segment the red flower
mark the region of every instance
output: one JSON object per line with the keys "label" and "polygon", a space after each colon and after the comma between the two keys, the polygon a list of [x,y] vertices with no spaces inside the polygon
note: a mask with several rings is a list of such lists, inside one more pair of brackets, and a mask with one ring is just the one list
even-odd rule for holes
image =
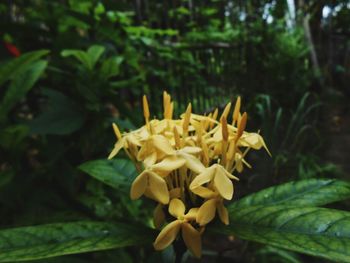
{"label": "red flower", "polygon": [[18,57],[22,54],[21,53],[19,49],[14,45],[8,42],[4,42],[6,48],[13,56]]}

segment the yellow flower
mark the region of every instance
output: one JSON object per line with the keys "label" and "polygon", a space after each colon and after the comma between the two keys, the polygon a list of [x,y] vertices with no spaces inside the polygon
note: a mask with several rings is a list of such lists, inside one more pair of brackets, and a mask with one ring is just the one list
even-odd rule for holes
{"label": "yellow flower", "polygon": [[230,224],[229,223],[229,218],[227,209],[224,206],[223,202],[223,198],[217,193],[213,192],[212,197],[211,199],[205,201],[198,210],[196,219],[197,223],[201,226],[208,224],[210,222],[214,219],[216,211],[218,212],[220,220],[226,225]]}
{"label": "yellow flower", "polygon": [[169,205],[169,213],[178,219],[165,226],[159,234],[155,241],[153,245],[156,250],[162,250],[169,246],[176,238],[180,230],[181,230],[182,237],[185,243],[188,248],[198,259],[201,255],[201,233],[192,226],[190,222],[195,220],[198,208],[192,208],[186,215],[185,212],[186,208],[183,202],[179,199],[175,198],[176,199],[172,199]]}
{"label": "yellow flower", "polygon": [[127,149],[129,144],[136,145],[134,146],[139,146],[141,145],[139,141],[135,135],[135,133],[130,133],[125,136],[122,136],[117,125],[113,123],[112,126],[115,134],[118,140],[116,144],[115,143],[114,148],[108,157],[108,159],[111,159],[118,154],[118,153],[121,149],[122,148]]}
{"label": "yellow flower", "polygon": [[198,147],[191,147],[187,146],[179,150],[174,151],[173,153],[166,157],[160,162],[152,166],[151,169],[159,171],[167,172],[168,173],[177,169],[185,165],[187,168],[196,173],[199,173],[205,170],[205,166],[201,163],[199,159],[194,156],[194,155],[199,153],[203,150],[202,149]]}
{"label": "yellow flower", "polygon": [[165,180],[160,176],[152,171],[146,170],[139,174],[132,184],[130,194],[130,198],[134,200],[140,198],[144,193],[148,197],[159,202],[163,204],[169,204],[169,193],[167,185]]}
{"label": "yellow flower", "polygon": [[167,155],[171,155],[175,153],[175,150],[174,150],[169,142],[164,136],[155,134],[157,135],[152,135],[145,141],[141,147],[139,152],[138,153],[137,158],[139,161],[143,161],[146,165],[146,166],[150,166],[154,164],[158,160],[162,158]]}
{"label": "yellow flower", "polygon": [[[263,138],[257,133],[249,133],[245,131],[247,119],[247,113],[240,114],[241,101],[240,96],[236,102],[232,116],[232,121],[230,125],[227,119],[230,113],[231,103],[227,104],[219,119],[218,109],[206,116],[194,114],[190,103],[180,119],[173,119],[174,104],[171,100],[170,95],[163,92],[164,119],[160,120],[154,119],[150,120],[150,113],[147,98],[143,96],[143,110],[145,121],[145,125],[138,129],[122,135],[114,123],[113,128],[118,141],[108,158],[112,158],[123,148],[133,162],[140,173],[131,185],[130,194],[131,199],[138,199],[143,195],[158,202],[153,215],[155,228],[159,229],[166,223],[169,216],[165,211],[168,209],[170,215],[176,218],[162,229],[155,241],[154,246],[156,250],[161,250],[167,247],[177,238],[182,238],[189,250],[198,258],[201,254],[201,234],[205,226],[214,219],[216,214],[225,225],[229,224],[229,217],[228,212],[224,205],[224,201],[233,199],[234,189],[233,180],[239,180],[231,173],[240,172],[244,169],[244,165],[251,168],[244,158],[251,148],[255,150],[264,148],[268,151]],[[187,206],[189,211],[185,214]]]}
{"label": "yellow flower", "polygon": [[202,197],[205,197],[206,193],[203,193],[204,189],[203,185],[211,182],[213,186],[224,199],[231,200],[233,196],[233,185],[230,179],[238,180],[238,178],[229,173],[224,167],[218,164],[214,164],[201,173],[195,177],[190,185],[190,189],[193,193],[197,194]]}

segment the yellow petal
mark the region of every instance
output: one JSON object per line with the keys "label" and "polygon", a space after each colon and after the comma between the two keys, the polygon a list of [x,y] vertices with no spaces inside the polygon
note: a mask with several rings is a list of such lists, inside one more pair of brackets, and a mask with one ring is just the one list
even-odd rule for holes
{"label": "yellow petal", "polygon": [[191,224],[187,223],[183,223],[181,227],[182,229],[182,236],[185,243],[188,248],[192,253],[195,257],[200,258],[201,256],[201,235]]}
{"label": "yellow petal", "polygon": [[118,140],[119,140],[123,137],[122,136],[118,127],[114,122],[112,125],[112,126],[115,134]]}
{"label": "yellow petal", "polygon": [[222,137],[224,141],[227,141],[228,139],[228,130],[226,117],[222,117],[221,121],[222,127]]}
{"label": "yellow petal", "polygon": [[146,95],[144,95],[143,98],[143,110],[144,116],[146,120],[147,122],[150,116],[150,113],[147,99]]}
{"label": "yellow petal", "polygon": [[236,101],[236,102],[232,118],[233,120],[232,124],[233,126],[238,119],[238,116],[240,112],[241,102],[241,97],[239,96]]}
{"label": "yellow petal", "polygon": [[172,156],[166,158],[160,162],[152,166],[152,170],[157,171],[171,172],[183,166],[186,162],[187,161],[181,158],[177,158],[176,156]]}
{"label": "yellow petal", "polygon": [[239,121],[237,129],[236,142],[242,135],[244,130],[245,130],[247,119],[247,114],[248,113],[244,112],[240,120]]}
{"label": "yellow petal", "polygon": [[202,152],[202,149],[198,147],[193,147],[187,146],[182,149],[178,151],[180,151],[188,154],[193,154],[191,155],[197,154]]}
{"label": "yellow petal", "polygon": [[155,152],[153,152],[144,159],[144,163],[146,168],[150,167],[150,166],[154,165],[157,160],[157,153]]}
{"label": "yellow petal", "polygon": [[164,136],[160,135],[154,135],[152,138],[154,147],[155,147],[160,151],[168,155],[170,155],[175,154],[175,150],[172,147],[170,143]]}
{"label": "yellow petal", "polygon": [[223,202],[219,202],[217,205],[217,208],[220,219],[225,225],[228,225],[229,223],[229,219],[228,212],[226,208],[225,206],[224,208]]}
{"label": "yellow petal", "polygon": [[212,119],[215,120],[217,119],[218,113],[218,108],[216,108],[213,113]]}
{"label": "yellow petal", "polygon": [[196,173],[200,173],[204,171],[205,171],[205,167],[201,162],[201,161],[194,156],[193,155],[182,152],[178,154],[180,156],[186,160],[186,166],[191,170]]}
{"label": "yellow petal", "polygon": [[131,199],[134,200],[139,198],[143,195],[146,190],[148,182],[148,174],[146,171],[138,175],[134,181],[131,186],[130,195]]}
{"label": "yellow petal", "polygon": [[187,134],[188,129],[189,125],[189,123],[191,115],[192,108],[191,103],[189,103],[187,108],[185,114],[183,121],[183,129],[185,134]]}
{"label": "yellow petal", "polygon": [[260,147],[264,147],[265,149],[271,157],[271,154],[268,149],[263,139],[259,134],[255,133],[249,133],[248,135],[244,136],[244,139],[242,136],[242,140],[241,145],[244,146],[248,146],[252,148],[258,150],[262,148]]}
{"label": "yellow petal", "polygon": [[214,175],[215,169],[215,167],[210,167],[208,168],[207,168],[200,174],[196,176],[190,185],[190,189],[193,190],[193,189],[203,185],[203,184],[207,183],[212,180]]}
{"label": "yellow petal", "polygon": [[174,134],[175,144],[177,148],[180,148],[181,146],[180,136],[177,128],[176,127],[175,125],[174,130]]}
{"label": "yellow petal", "polygon": [[140,161],[145,159],[149,155],[153,153],[154,151],[154,150],[150,141],[146,141],[142,146],[139,151],[137,156],[137,160],[139,160]]}
{"label": "yellow petal", "polygon": [[134,134],[128,134],[130,135],[126,135],[126,140],[130,143],[137,146],[141,146],[141,144]]}
{"label": "yellow petal", "polygon": [[187,214],[185,215],[185,219],[190,220],[194,220],[196,219],[199,208],[191,208]]}
{"label": "yellow petal", "polygon": [[229,102],[226,106],[220,118],[220,120],[221,122],[223,118],[226,118],[226,120],[231,107],[231,102]]}
{"label": "yellow petal", "polygon": [[163,210],[163,206],[162,204],[158,204],[155,209],[153,214],[153,218],[154,224],[157,229],[161,229],[159,228],[164,224],[165,220],[165,215]]}
{"label": "yellow petal", "polygon": [[176,238],[182,224],[180,220],[175,220],[164,227],[157,237],[153,245],[156,250],[162,250],[169,246],[175,239]]}
{"label": "yellow petal", "polygon": [[222,170],[226,175],[228,178],[239,181],[239,178],[238,178],[230,173],[225,169],[222,169]]}
{"label": "yellow petal", "polygon": [[164,90],[163,95],[163,102],[164,114],[164,118],[167,119],[169,118],[170,105],[170,101],[171,99],[169,95]]}
{"label": "yellow petal", "polygon": [[124,145],[125,141],[123,137],[122,139],[117,142],[114,147],[114,148],[110,154],[109,153],[108,159],[111,159],[118,154],[118,153]]}
{"label": "yellow petal", "polygon": [[158,175],[152,172],[150,172],[148,178],[149,179],[148,186],[153,195],[156,199],[159,202],[163,204],[168,204],[169,202],[169,192],[167,186],[167,185],[164,179]]}
{"label": "yellow petal", "polygon": [[184,217],[185,209],[186,209],[184,204],[183,203],[180,199],[175,198],[170,201],[169,208],[169,213],[173,216],[180,219],[180,217]]}
{"label": "yellow petal", "polygon": [[216,199],[211,199],[202,204],[203,205],[199,208],[196,219],[197,223],[201,225],[202,226],[207,224],[215,217],[216,207]]}
{"label": "yellow petal", "polygon": [[198,186],[198,187],[191,189],[192,192],[197,195],[205,199],[207,199],[215,197],[217,194],[213,191],[208,188],[202,186]]}
{"label": "yellow petal", "polygon": [[233,196],[233,185],[230,179],[228,178],[223,170],[225,168],[217,166],[214,178],[214,184],[220,195],[224,198],[228,200],[231,200]]}

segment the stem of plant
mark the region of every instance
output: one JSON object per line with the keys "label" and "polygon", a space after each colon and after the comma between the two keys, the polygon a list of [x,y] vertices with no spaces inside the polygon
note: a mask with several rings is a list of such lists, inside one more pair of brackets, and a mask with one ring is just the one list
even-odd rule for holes
{"label": "stem of plant", "polygon": [[182,261],[183,256],[185,253],[187,249],[186,245],[185,245],[183,240],[182,237],[179,237],[173,244],[175,255],[175,263],[181,263]]}

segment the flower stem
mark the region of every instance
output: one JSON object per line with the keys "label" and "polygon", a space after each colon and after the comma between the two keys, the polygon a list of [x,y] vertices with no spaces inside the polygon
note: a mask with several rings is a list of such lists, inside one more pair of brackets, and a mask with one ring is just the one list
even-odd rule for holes
{"label": "flower stem", "polygon": [[173,244],[175,255],[175,263],[181,263],[182,261],[183,256],[185,253],[187,249],[186,245],[184,243],[182,238],[178,238]]}

